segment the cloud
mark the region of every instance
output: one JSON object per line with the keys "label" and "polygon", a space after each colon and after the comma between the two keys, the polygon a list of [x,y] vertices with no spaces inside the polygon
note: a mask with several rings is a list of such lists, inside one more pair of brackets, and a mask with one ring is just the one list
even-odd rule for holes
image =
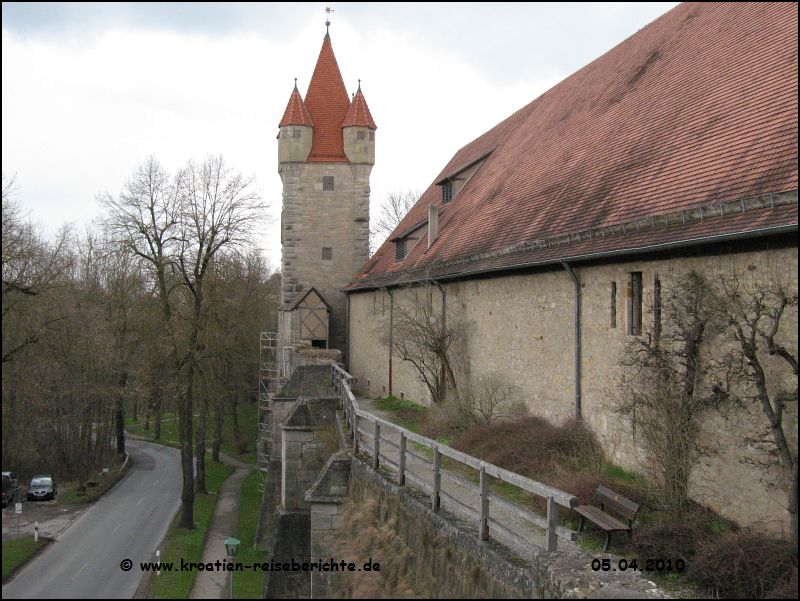
{"label": "cloud", "polygon": [[[2,70],[3,172],[17,175],[20,197],[35,217],[54,229],[64,221],[87,221],[98,215],[97,192],[117,193],[138,163],[152,153],[169,169],[177,169],[189,159],[220,153],[241,172],[255,175],[274,222],[261,233],[262,247],[275,267],[280,263],[279,224],[281,185],[277,170],[277,127],[296,77],[304,94],[324,36],[320,15],[291,5],[253,12],[255,22],[270,21],[269,33],[238,25],[230,10],[221,11],[219,27],[201,26],[199,16],[174,27],[171,19],[159,20],[159,11],[146,15],[153,5],[115,12],[106,7],[93,14],[92,26],[74,27],[75,15],[86,15],[84,4],[77,12],[50,6],[37,28],[28,8],[29,25],[25,26],[18,7],[3,7]],[[376,162],[371,182],[373,215],[380,201],[391,192],[426,188],[455,151],[571,73],[554,65],[540,65],[530,51],[510,53],[517,43],[503,44],[500,19],[484,19],[490,42],[464,35],[455,42],[445,22],[446,41],[431,33],[432,19],[420,21],[422,13],[452,15],[453,8],[411,6],[406,12],[374,5],[353,10],[347,19],[336,17],[330,34],[348,91],[355,91],[358,77],[377,125]],[[532,25],[510,21],[504,24],[512,41],[530,30]],[[463,49],[484,44],[495,56],[490,64]],[[59,22],[51,12],[69,15],[62,23],[62,35],[44,35]],[[131,25],[128,15],[136,13],[139,24]],[[172,8],[178,22],[184,9]]]}

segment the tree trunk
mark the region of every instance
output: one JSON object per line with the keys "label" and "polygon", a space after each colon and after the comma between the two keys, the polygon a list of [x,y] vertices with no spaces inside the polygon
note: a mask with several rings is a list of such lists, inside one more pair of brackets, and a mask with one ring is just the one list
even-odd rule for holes
{"label": "tree trunk", "polygon": [[222,399],[218,399],[218,403],[215,403],[214,412],[214,418],[215,422],[214,431],[214,437],[212,445],[212,460],[219,463],[219,455],[220,451],[223,426],[223,422]]}
{"label": "tree trunk", "polygon": [[194,487],[194,461],[192,443],[193,432],[192,419],[192,404],[190,395],[192,388],[193,367],[189,367],[190,372],[185,399],[178,398],[179,414],[179,426],[181,430],[181,459],[183,482],[181,498],[182,508],[180,527],[186,529],[193,529],[193,506],[195,494]]}
{"label": "tree trunk", "polygon": [[238,448],[240,439],[240,431],[238,417],[238,394],[235,393],[231,395],[232,399],[232,425],[234,440],[234,444],[235,448]]}
{"label": "tree trunk", "polygon": [[117,454],[125,454],[125,441],[124,418],[124,392],[127,381],[127,373],[123,370],[120,374],[116,408],[116,422]]}
{"label": "tree trunk", "polygon": [[207,494],[205,479],[206,430],[208,406],[207,396],[204,394],[200,404],[200,414],[196,434],[196,480],[195,484],[197,493],[203,494]]}

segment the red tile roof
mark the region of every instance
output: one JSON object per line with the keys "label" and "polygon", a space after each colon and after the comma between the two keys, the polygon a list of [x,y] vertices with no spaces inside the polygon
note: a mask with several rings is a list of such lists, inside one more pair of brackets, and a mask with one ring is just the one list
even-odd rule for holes
{"label": "red tile roof", "polygon": [[342,124],[342,127],[357,126],[366,127],[375,130],[377,127],[372,117],[360,86],[360,81],[359,86],[352,101],[348,112]]}
{"label": "red tile roof", "polygon": [[283,127],[287,125],[300,125],[313,127],[313,121],[309,113],[295,84],[295,87],[291,95],[283,117],[278,127]]}
{"label": "red tile roof", "polygon": [[326,34],[306,95],[305,104],[314,122],[314,133],[311,151],[308,162],[349,162],[344,154],[342,125],[350,107],[350,102],[331,44],[330,36]]}
{"label": "red tile roof", "polygon": [[[729,200],[798,188],[798,8],[796,3],[683,3],[530,103],[457,152],[433,182],[437,182],[495,148],[440,215],[438,238],[429,250],[422,240],[403,262],[395,262],[393,244],[387,241],[364,267],[353,286],[363,287],[376,280],[400,281],[402,272],[452,265],[464,275],[476,267],[471,258],[500,253],[533,240],[616,225]],[[426,219],[429,205],[441,202],[441,189],[433,183],[388,239]],[[746,210],[737,219],[719,218],[717,236],[754,214]],[[796,199],[793,211],[765,208],[797,227]],[[624,236],[604,240],[603,245],[626,245]],[[679,228],[667,228],[657,236],[680,236]],[[589,250],[599,241],[579,242]]]}

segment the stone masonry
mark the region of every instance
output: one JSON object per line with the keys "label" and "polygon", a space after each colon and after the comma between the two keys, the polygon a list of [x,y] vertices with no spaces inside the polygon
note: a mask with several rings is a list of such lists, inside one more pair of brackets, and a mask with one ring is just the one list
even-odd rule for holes
{"label": "stone masonry", "polygon": [[[369,256],[369,180],[371,164],[298,163],[281,163],[280,172],[283,183],[283,207],[281,217],[282,255],[282,308],[287,309],[298,293],[313,286],[320,292],[331,307],[330,322],[329,347],[345,350],[347,299],[342,291]],[[333,177],[333,191],[323,190],[323,179],[327,176]],[[323,259],[323,248],[331,248],[331,259]],[[292,340],[291,334],[285,331],[283,339]],[[283,319],[283,327],[291,327],[287,319]]]}
{"label": "stone masonry", "polygon": [[[558,424],[574,417],[574,284],[564,269],[549,269],[531,273],[445,283],[448,315],[460,315],[467,324],[467,336],[456,367],[465,381],[495,372],[519,389],[532,413]],[[642,272],[644,285],[644,329],[652,323],[654,276],[664,279],[693,268],[714,278],[716,273],[744,273],[759,277],[780,277],[797,286],[797,246],[775,247],[702,256],[671,257],[575,267],[582,287],[582,414],[613,461],[625,467],[648,473],[647,459],[637,438],[609,408],[619,376],[618,358],[627,341],[625,283],[631,272]],[[744,525],[776,533],[788,532],[785,485],[775,458],[767,422],[759,407],[726,414],[711,410],[703,417],[701,443],[706,451],[691,475],[690,494],[695,500]],[[389,351],[387,341],[392,303],[386,290],[352,293],[350,304],[350,369],[365,395],[373,397],[389,392]],[[392,393],[418,402],[429,403],[429,395],[409,363],[393,357]],[[795,450],[797,443],[797,404],[786,407],[785,429]],[[396,307],[408,301],[409,290],[395,289],[392,293]],[[786,316],[786,333],[797,332],[796,311]],[[615,313],[617,321],[612,325],[612,283],[616,283]],[[781,367],[770,361],[769,369]]]}

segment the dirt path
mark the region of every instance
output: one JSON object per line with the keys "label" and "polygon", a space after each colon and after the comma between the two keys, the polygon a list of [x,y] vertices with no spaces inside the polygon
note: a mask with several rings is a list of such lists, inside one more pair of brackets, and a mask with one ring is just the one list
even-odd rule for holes
{"label": "dirt path", "polygon": [[[219,491],[217,501],[207,537],[201,561],[205,563],[226,560],[224,542],[227,538],[236,536],[238,532],[238,516],[242,483],[245,477],[254,469],[254,465],[244,463],[234,458],[220,453],[220,458],[222,462],[236,467],[235,472],[226,479]],[[189,599],[212,599],[229,598],[229,573],[221,571],[200,571],[197,575]]]}

